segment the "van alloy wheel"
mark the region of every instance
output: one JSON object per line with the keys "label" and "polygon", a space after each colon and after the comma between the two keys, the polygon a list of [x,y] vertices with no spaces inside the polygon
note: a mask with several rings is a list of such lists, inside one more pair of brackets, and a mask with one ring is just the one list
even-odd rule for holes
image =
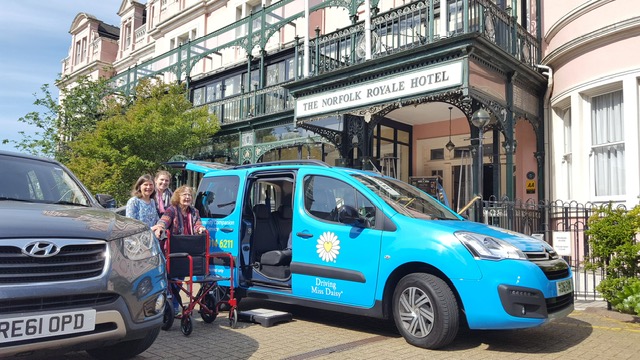
{"label": "van alloy wheel", "polygon": [[459,325],[458,314],[459,310],[455,296],[447,284],[441,279],[430,274],[422,273],[417,273],[404,276],[397,285],[393,297],[393,316],[398,330],[408,343],[420,347],[431,349],[436,349],[447,345],[454,339],[458,331]]}

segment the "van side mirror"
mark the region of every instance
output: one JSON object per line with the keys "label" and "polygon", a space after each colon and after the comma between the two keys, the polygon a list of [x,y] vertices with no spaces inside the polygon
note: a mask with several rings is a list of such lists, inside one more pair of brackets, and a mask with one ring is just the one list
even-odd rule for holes
{"label": "van side mirror", "polygon": [[105,194],[96,194],[95,197],[99,204],[105,208],[109,209],[117,207],[116,206],[116,201],[111,195]]}

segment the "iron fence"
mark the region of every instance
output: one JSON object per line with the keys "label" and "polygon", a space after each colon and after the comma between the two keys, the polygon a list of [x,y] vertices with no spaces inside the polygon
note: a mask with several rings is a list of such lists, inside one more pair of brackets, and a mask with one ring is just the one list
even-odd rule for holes
{"label": "iron fence", "polygon": [[[589,259],[590,250],[589,245],[589,237],[585,232],[588,228],[588,219],[599,208],[605,204],[601,203],[581,203],[574,201],[534,201],[530,200],[524,201],[491,198],[482,202],[482,220],[487,224],[522,233],[540,238],[553,246],[556,250],[570,265],[574,273],[574,286],[576,299],[585,300],[602,300],[601,296],[595,288],[604,277],[604,270],[587,270],[585,266]],[[617,206],[625,208],[623,204]]]}

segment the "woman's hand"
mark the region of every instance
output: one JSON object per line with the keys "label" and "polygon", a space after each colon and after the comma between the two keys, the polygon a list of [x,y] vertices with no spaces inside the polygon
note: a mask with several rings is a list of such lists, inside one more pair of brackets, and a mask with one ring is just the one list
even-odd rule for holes
{"label": "woman's hand", "polygon": [[151,229],[154,233],[156,237],[156,238],[160,239],[162,234],[164,230],[164,228],[160,225],[155,225],[151,227]]}
{"label": "woman's hand", "polygon": [[197,233],[200,234],[204,233],[206,230],[207,229],[203,226],[201,226],[197,229]]}

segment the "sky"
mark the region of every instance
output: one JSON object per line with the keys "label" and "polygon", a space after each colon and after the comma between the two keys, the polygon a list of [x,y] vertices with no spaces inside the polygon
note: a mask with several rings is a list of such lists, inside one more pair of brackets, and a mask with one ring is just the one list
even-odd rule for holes
{"label": "sky", "polygon": [[72,22],[78,13],[85,12],[108,24],[119,26],[120,21],[117,12],[123,0],[3,0],[0,9],[0,150],[18,151],[12,144],[2,144],[3,138],[18,141],[22,138],[18,131],[24,131],[32,135],[35,129],[17,120],[32,111],[44,112],[45,108],[32,105],[36,98],[33,94],[43,97],[40,89],[43,84],[49,84],[52,95],[57,99],[58,91],[54,84],[61,71],[63,59],[67,57],[71,42],[70,28]]}

